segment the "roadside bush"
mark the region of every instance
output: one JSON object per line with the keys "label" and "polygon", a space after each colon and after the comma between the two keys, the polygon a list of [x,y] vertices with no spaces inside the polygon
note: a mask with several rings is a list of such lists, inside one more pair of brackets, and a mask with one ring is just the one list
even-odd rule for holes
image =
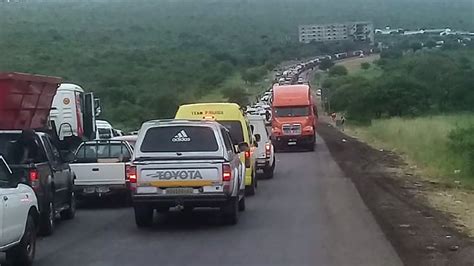
{"label": "roadside bush", "polygon": [[342,65],[335,65],[329,69],[329,75],[332,76],[344,76],[348,74],[348,71],[346,67]]}
{"label": "roadside bush", "polygon": [[361,68],[365,70],[369,69],[371,65],[370,63],[366,62],[362,63],[361,64]]}
{"label": "roadside bush", "polygon": [[457,128],[451,131],[448,136],[449,138],[449,145],[452,150],[458,154],[464,159],[464,164],[469,174],[474,174],[474,125],[466,128]]}
{"label": "roadside bush", "polygon": [[324,59],[320,62],[319,67],[319,69],[324,70],[326,70],[334,66],[334,62],[332,60],[328,59]]}

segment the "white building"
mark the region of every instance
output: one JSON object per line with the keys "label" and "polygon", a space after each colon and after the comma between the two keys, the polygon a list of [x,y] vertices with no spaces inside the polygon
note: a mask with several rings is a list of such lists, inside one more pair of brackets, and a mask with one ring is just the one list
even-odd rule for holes
{"label": "white building", "polygon": [[374,28],[372,22],[347,22],[343,23],[324,24],[304,25],[299,25],[299,41],[305,43],[309,43],[312,41],[322,42],[333,41],[341,41],[345,40],[352,41],[367,41],[373,44],[374,40]]}

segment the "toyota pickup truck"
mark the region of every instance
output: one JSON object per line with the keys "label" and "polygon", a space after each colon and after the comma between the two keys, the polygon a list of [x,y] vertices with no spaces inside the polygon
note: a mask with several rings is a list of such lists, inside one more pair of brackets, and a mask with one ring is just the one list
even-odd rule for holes
{"label": "toyota pickup truck", "polygon": [[20,183],[20,180],[14,177],[9,167],[2,156],[0,156],[0,252],[5,252],[7,261],[9,265],[20,266],[28,266],[32,265],[35,254],[36,244],[36,234],[39,216],[37,199],[34,192],[30,186]]}
{"label": "toyota pickup truck", "polygon": [[76,195],[81,196],[103,196],[115,194],[127,195],[129,191],[128,188],[128,181],[126,178],[126,173],[132,154],[132,149],[128,142],[125,141],[103,140],[91,141],[82,143],[78,148],[75,154],[75,161],[70,165],[76,176],[75,183],[75,187]]}
{"label": "toyota pickup truck", "polygon": [[245,166],[240,159],[240,153],[248,151],[250,147],[246,142],[238,145],[239,151],[233,144],[229,131],[219,123],[212,121],[201,121],[167,120],[165,121],[153,121],[144,123],[141,128],[130,168],[128,174],[132,191],[132,199],[134,207],[136,223],[138,227],[148,226],[152,224],[154,210],[167,212],[171,207],[177,207],[181,209],[190,209],[198,207],[211,207],[220,208],[223,222],[227,224],[236,224],[238,220],[238,212],[245,210]]}

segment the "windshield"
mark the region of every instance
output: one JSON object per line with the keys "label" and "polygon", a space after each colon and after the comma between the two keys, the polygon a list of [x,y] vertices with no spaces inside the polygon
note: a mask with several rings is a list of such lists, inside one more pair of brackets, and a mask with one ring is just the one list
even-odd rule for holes
{"label": "windshield", "polygon": [[112,134],[112,133],[111,129],[107,128],[98,128],[99,138],[102,139],[109,139],[113,137]]}
{"label": "windshield", "polygon": [[244,138],[242,126],[240,121],[217,121],[221,124],[228,129],[231,135],[232,140],[234,145],[238,145],[240,143],[244,142]]}
{"label": "windshield", "polygon": [[77,150],[76,155],[76,159],[80,161],[88,160],[103,159],[107,159],[116,158],[122,160],[125,158],[130,158],[131,154],[125,145],[120,143],[93,143],[91,144],[87,144],[83,145]]}
{"label": "windshield", "polygon": [[295,117],[308,116],[310,113],[310,108],[308,107],[278,107],[274,109],[275,115],[277,117]]}

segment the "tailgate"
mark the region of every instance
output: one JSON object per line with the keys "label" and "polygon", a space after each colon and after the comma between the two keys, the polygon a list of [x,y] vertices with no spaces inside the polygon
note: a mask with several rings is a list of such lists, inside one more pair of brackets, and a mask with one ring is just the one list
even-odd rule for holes
{"label": "tailgate", "polygon": [[69,165],[76,175],[75,185],[121,185],[126,183],[125,176],[125,163],[78,163]]}
{"label": "tailgate", "polygon": [[170,187],[192,187],[215,186],[222,184],[222,162],[184,162],[180,161],[175,163],[161,163],[142,165],[137,165],[138,181],[138,186]]}

